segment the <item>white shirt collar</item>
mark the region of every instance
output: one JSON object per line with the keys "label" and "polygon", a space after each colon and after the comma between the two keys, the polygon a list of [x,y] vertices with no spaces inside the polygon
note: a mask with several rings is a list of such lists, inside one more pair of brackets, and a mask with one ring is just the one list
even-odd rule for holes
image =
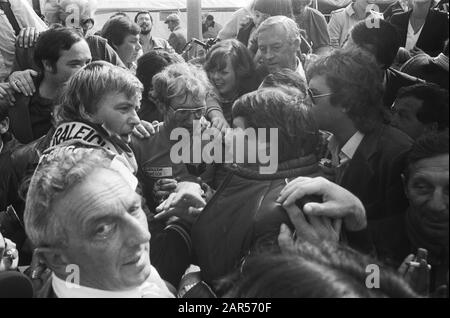
{"label": "white shirt collar", "polygon": [[64,281],[56,276],[54,273],[52,276],[52,286],[55,293],[58,298],[99,298],[103,299],[108,298],[174,298],[174,296],[168,289],[164,282],[159,275],[155,268],[152,267],[150,276],[142,285],[132,290],[120,292],[114,292],[95,289],[81,286],[68,282]]}
{"label": "white shirt collar", "polygon": [[[4,146],[4,142],[2,142],[0,148],[0,155],[2,153]],[[1,135],[0,137],[1,139]]]}
{"label": "white shirt collar", "polygon": [[336,166],[342,165],[348,161],[352,160],[354,156],[365,136],[365,135],[358,131],[353,137],[349,139],[347,143],[339,150],[339,145],[337,140],[333,135],[329,140],[329,149],[333,157],[333,164]]}
{"label": "white shirt collar", "polygon": [[297,67],[296,71],[306,82],[306,75],[302,64],[300,59],[297,56],[296,60],[297,58]]}

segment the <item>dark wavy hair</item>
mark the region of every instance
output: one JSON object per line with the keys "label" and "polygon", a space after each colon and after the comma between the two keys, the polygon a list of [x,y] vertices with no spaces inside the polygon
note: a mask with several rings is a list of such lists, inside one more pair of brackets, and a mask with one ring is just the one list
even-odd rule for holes
{"label": "dark wavy hair", "polygon": [[417,99],[423,102],[422,106],[417,113],[417,119],[424,124],[428,124],[437,123],[439,132],[449,128],[449,94],[447,90],[440,88],[439,84],[425,83],[401,88],[397,96],[397,99],[412,97]]}
{"label": "dark wavy hair", "polygon": [[[218,283],[219,291],[227,298],[363,298],[414,298],[418,297],[405,280],[392,269],[386,268],[378,262],[347,247],[324,241],[321,245],[305,242],[297,246],[297,251],[289,255],[283,255],[275,252],[256,255],[247,259],[239,271]],[[366,285],[368,274],[365,270],[371,265],[376,265],[380,270],[380,288],[369,289]]]}
{"label": "dark wavy hair", "polygon": [[85,41],[82,35],[78,31],[73,28],[64,27],[58,24],[55,24],[48,30],[40,34],[34,53],[34,61],[43,73],[44,69],[43,61],[48,61],[52,67],[54,72],[56,72],[56,64],[61,56],[61,51],[65,50],[65,51],[69,50],[76,42]]}
{"label": "dark wavy hair", "polygon": [[407,181],[410,177],[411,167],[418,162],[425,159],[428,159],[444,155],[449,154],[449,134],[448,130],[443,132],[432,132],[424,135],[419,138],[414,144],[407,157],[407,162],[406,169],[404,173]]}
{"label": "dark wavy hair", "polygon": [[237,86],[239,89],[239,94],[240,96],[256,89],[255,84],[255,65],[251,56],[250,52],[247,47],[237,40],[231,39],[229,40],[222,41],[213,46],[206,56],[206,61],[204,65],[204,69],[208,73],[215,71],[220,71],[226,68],[227,64],[227,59],[230,59],[232,66],[237,78]]}
{"label": "dark wavy hair", "polygon": [[351,37],[355,44],[373,54],[381,66],[385,69],[389,68],[394,62],[401,44],[400,37],[395,26],[388,22],[380,19],[376,21],[379,23],[379,27],[370,27],[366,21],[361,21],[354,26],[351,32]]}
{"label": "dark wavy hair", "polygon": [[330,55],[325,57],[321,57],[312,63],[307,71],[307,75],[308,83],[314,76],[325,76],[327,85],[329,86],[333,94],[330,98],[330,101],[333,106],[340,106],[344,108],[348,111],[348,115],[355,125],[358,130],[363,133],[369,133],[379,124],[383,123],[385,112],[383,108],[384,85],[383,84],[383,72],[372,55],[360,49],[353,50],[336,50]]}
{"label": "dark wavy hair", "polygon": [[293,96],[278,88],[266,88],[245,95],[236,101],[233,107],[233,118],[239,117],[243,117],[246,123],[246,127],[256,129],[263,128],[267,129],[267,135],[266,140],[270,141],[270,128],[278,129],[278,145],[279,159],[281,163],[296,159],[313,154],[317,147],[319,140],[319,132],[316,124],[310,112],[311,106]]}

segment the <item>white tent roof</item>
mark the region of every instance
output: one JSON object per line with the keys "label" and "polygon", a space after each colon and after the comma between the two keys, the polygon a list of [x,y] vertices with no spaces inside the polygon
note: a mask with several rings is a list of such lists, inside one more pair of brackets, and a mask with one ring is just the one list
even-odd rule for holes
{"label": "white tent roof", "polygon": [[[139,11],[143,9],[154,11],[165,11],[186,10],[186,4],[187,0],[115,0],[98,0],[98,13],[104,12],[117,11],[120,9],[122,11]],[[225,9],[236,9],[245,6],[250,0],[202,0],[202,8],[206,10]]]}

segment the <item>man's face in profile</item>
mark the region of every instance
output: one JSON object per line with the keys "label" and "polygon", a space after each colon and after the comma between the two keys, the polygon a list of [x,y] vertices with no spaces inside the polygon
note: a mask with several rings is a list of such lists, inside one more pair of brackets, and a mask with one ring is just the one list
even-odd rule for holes
{"label": "man's face in profile", "polygon": [[61,212],[60,216],[62,224],[66,230],[66,245],[64,251],[68,264],[78,265],[80,269],[80,284],[85,287],[109,291],[126,291],[142,285],[151,274],[151,267],[149,255],[149,248],[150,234],[148,230],[147,219],[141,207],[141,199],[124,179],[116,172],[105,169],[97,169],[85,181],[75,186],[65,195],[57,200],[54,208]]}

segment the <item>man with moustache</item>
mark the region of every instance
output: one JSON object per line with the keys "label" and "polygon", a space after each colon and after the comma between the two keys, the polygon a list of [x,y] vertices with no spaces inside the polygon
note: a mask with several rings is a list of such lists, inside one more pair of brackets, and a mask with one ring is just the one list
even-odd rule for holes
{"label": "man with moustache", "polygon": [[153,26],[154,22],[152,17],[149,11],[141,11],[143,12],[138,12],[135,18],[135,23],[137,23],[141,29],[140,36],[140,42],[142,46],[143,52],[145,54],[153,50],[163,50],[169,53],[175,53],[175,50],[171,46],[168,41],[161,38],[154,37],[151,33]]}

